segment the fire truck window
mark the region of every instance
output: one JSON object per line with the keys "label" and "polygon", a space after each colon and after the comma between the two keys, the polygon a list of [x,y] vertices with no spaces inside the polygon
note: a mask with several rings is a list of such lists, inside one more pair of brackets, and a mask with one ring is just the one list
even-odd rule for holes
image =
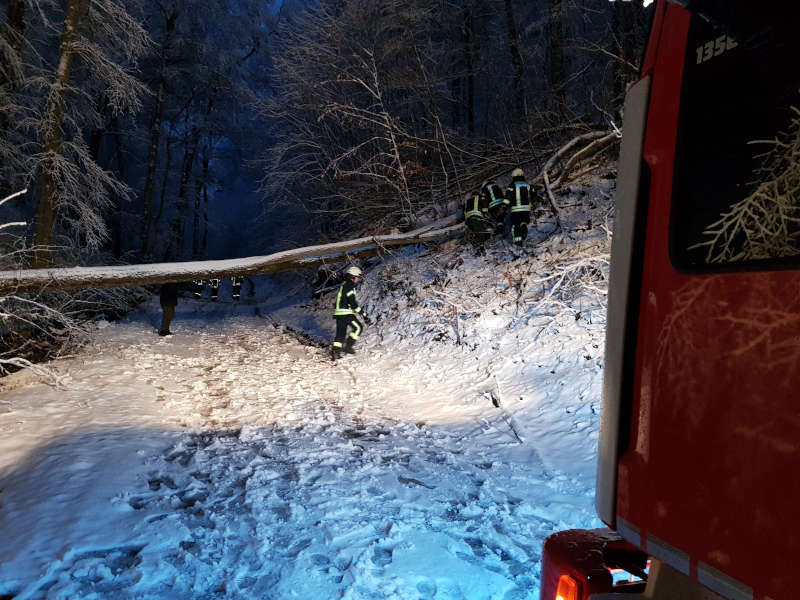
{"label": "fire truck window", "polygon": [[704,272],[737,269],[768,269],[800,264],[800,67],[796,64],[800,53],[800,3],[788,3],[778,12],[765,11],[755,2],[730,1],[732,18],[726,27],[725,22],[710,23],[695,15],[692,19],[684,69],[671,215],[670,252],[673,263],[679,270]]}

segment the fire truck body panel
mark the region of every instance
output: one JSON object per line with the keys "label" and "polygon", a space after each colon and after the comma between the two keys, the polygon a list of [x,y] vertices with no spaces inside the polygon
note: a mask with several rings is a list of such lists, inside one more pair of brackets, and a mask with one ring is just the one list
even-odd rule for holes
{"label": "fire truck body panel", "polygon": [[[705,109],[681,101],[682,81],[693,81],[683,70],[698,59],[685,53],[692,45],[688,12],[669,5],[653,74],[650,114],[659,116],[649,121],[642,155],[652,171],[642,279],[630,441],[619,462],[617,502],[618,529],[624,535],[637,532],[640,546],[692,578],[738,582],[741,590],[728,592],[727,597],[789,599],[792,595],[793,569],[800,552],[800,523],[794,514],[800,501],[800,404],[798,398],[800,387],[800,278],[791,270],[752,270],[724,273],[692,273],[675,267],[676,244],[684,241],[674,233],[687,219],[673,215],[673,194],[687,194],[680,181],[681,165],[672,160],[704,160],[675,150],[676,138],[698,137],[684,132],[699,119],[730,119],[730,129],[744,128],[748,139],[772,139],[779,130],[753,131],[746,105],[738,104],[739,114],[712,115],[723,108],[712,94],[704,95]],[[712,167],[705,193],[727,193],[732,186],[719,185]],[[704,150],[727,158],[723,140],[708,142]],[[739,186],[749,183],[747,175],[732,171],[726,176]],[[733,69],[740,46],[729,51]],[[719,128],[710,127],[710,135],[725,135]],[[699,186],[700,173],[689,176]],[[759,114],[754,120],[770,126]],[[753,83],[743,76],[742,86]],[[728,169],[740,166],[730,160]]]}
{"label": "fire truck body panel", "polygon": [[[750,251],[750,234],[771,218],[767,211],[751,216],[745,203],[770,175],[786,167],[786,161],[769,163],[773,140],[791,141],[793,106],[800,108],[800,8],[783,3],[706,0],[698,13],[662,0],[657,4],[641,80],[631,88],[626,102],[610,286],[603,415],[600,435],[596,506],[601,519],[656,560],[662,588],[685,576],[687,583],[679,598],[720,597],[739,600],[789,600],[795,597],[793,578],[800,552],[800,481],[800,281],[797,251],[800,227],[790,219],[775,247]],[[543,561],[542,599],[550,600],[559,571],[581,578],[555,546],[551,557],[546,543]],[[728,226],[731,214],[750,220],[727,238],[712,234]],[[790,215],[800,203],[799,183],[783,195]],[[709,14],[729,17],[728,26],[707,18]],[[643,597],[671,597],[654,593],[652,581]],[[580,599],[587,598],[591,586],[584,582]]]}

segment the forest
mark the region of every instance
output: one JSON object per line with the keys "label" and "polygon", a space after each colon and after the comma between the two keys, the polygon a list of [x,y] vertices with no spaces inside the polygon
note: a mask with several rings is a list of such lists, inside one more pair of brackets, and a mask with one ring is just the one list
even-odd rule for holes
{"label": "forest", "polygon": [[[636,77],[652,10],[640,0],[166,0],[6,0],[0,23],[0,174],[2,269],[104,265],[233,258],[355,237],[405,231],[447,214],[484,180],[523,166],[533,179],[570,139],[606,140],[592,149],[599,159],[613,161],[625,87]],[[20,319],[46,333],[70,331],[90,307],[113,305],[121,311],[137,299],[135,289],[9,295],[4,298],[2,358],[20,355],[19,347],[33,342],[9,323]],[[53,314],[67,320],[53,328]],[[580,165],[567,164],[558,178]]]}

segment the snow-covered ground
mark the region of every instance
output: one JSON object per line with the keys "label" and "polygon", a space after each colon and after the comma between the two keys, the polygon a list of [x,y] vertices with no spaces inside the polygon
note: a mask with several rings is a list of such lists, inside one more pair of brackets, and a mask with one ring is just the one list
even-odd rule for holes
{"label": "snow-covered ground", "polygon": [[170,338],[153,334],[161,312],[155,298],[124,321],[100,325],[94,341],[80,356],[50,364],[58,384],[20,375],[5,379],[0,403],[0,599],[56,598],[427,599],[538,599],[541,544],[550,533],[564,528],[601,526],[593,512],[594,463],[600,400],[608,239],[605,229],[614,184],[603,180],[560,199],[567,235],[546,238],[547,224],[533,232],[524,251],[495,240],[481,257],[459,240],[427,249],[406,249],[369,268],[358,298],[377,322],[364,333],[356,355],[331,363],[327,346],[332,336],[331,296],[310,302],[308,285],[296,275],[257,279],[257,296],[234,303],[224,288],[219,302],[181,298]]}

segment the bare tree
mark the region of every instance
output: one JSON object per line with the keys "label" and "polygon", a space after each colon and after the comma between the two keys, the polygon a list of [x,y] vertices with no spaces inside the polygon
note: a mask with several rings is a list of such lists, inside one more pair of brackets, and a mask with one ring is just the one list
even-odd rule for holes
{"label": "bare tree", "polygon": [[164,116],[165,90],[167,76],[168,56],[171,48],[178,12],[175,7],[168,7],[159,3],[158,7],[164,22],[164,38],[160,45],[160,53],[155,96],[156,101],[150,126],[150,142],[147,161],[147,172],[143,196],[143,211],[140,254],[143,258],[147,257],[150,249],[150,234],[152,227],[152,206],[163,124]]}
{"label": "bare tree", "polygon": [[241,132],[254,122],[254,99],[264,84],[268,45],[262,39],[270,29],[268,9],[271,3],[254,0],[212,0],[160,0],[153,26],[160,46],[147,59],[147,79],[153,92],[147,107],[149,136],[146,179],[140,194],[142,221],[139,255],[146,261],[155,256],[180,259],[190,252],[195,257],[202,251],[201,212],[214,197],[209,187],[220,164],[215,155],[218,145],[232,146],[238,144],[239,154],[244,154],[261,139],[255,126],[246,131],[252,142],[248,142]]}
{"label": "bare tree", "polygon": [[[49,374],[48,370],[35,366],[36,362],[63,355],[76,349],[88,340],[91,319],[101,315],[108,317],[125,313],[138,303],[143,294],[136,289],[94,290],[75,292],[55,291],[44,285],[33,291],[23,292],[19,286],[10,286],[0,294],[0,376],[21,368],[38,369],[44,374]],[[0,268],[12,272],[21,272],[30,252],[23,237],[14,232],[25,226],[26,222],[7,222],[0,225]],[[23,190],[0,200],[0,207],[8,201],[25,194],[28,190]]]}
{"label": "bare tree", "polygon": [[567,78],[564,51],[565,39],[563,19],[564,15],[562,7],[562,0],[548,0],[548,31],[549,81],[551,97],[551,108],[559,121],[565,120],[567,112],[566,88]]}
{"label": "bare tree", "polygon": [[[49,261],[56,220],[60,219],[81,244],[89,248],[97,248],[106,235],[106,226],[100,214],[101,209],[109,204],[110,194],[124,198],[130,194],[127,186],[114,178],[93,160],[81,134],[84,124],[101,120],[96,103],[86,101],[83,91],[95,82],[103,88],[103,96],[112,113],[137,109],[144,87],[130,72],[137,58],[147,46],[149,39],[141,25],[127,13],[123,5],[113,0],[69,0],[62,23],[57,63],[53,65],[41,121],[37,125],[41,141],[41,151],[31,157],[32,167],[41,180],[35,242],[37,249],[33,263],[41,267]],[[72,78],[76,67],[81,70],[80,77]]]}
{"label": "bare tree", "polygon": [[436,22],[435,14],[425,2],[351,0],[340,7],[330,1],[305,11],[296,24],[282,29],[283,48],[277,63],[282,81],[279,95],[265,105],[265,113],[273,119],[283,138],[272,151],[266,190],[271,197],[286,199],[298,184],[315,195],[303,203],[312,212],[326,215],[330,222],[350,221],[351,230],[387,215],[392,223],[415,224],[420,208],[430,200],[421,196],[414,180],[424,176],[424,132],[433,129],[429,106],[437,101],[429,96],[436,91],[423,76],[432,59],[423,42],[430,24]]}

